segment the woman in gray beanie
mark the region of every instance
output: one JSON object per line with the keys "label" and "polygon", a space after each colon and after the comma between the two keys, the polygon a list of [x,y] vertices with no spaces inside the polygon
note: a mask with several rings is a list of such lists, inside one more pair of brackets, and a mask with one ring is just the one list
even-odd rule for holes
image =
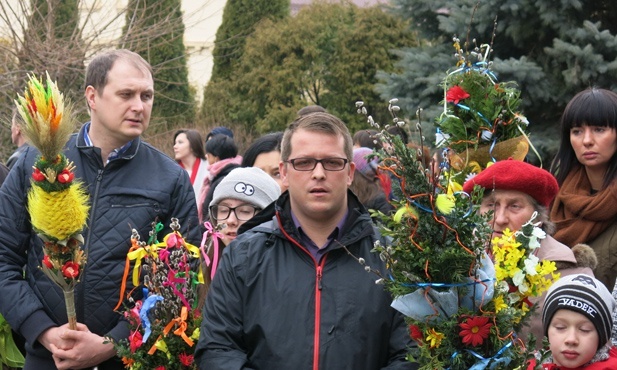
{"label": "woman in gray beanie", "polygon": [[279,197],[280,193],[280,187],[273,178],[257,167],[243,167],[232,170],[218,185],[215,189],[209,207],[209,213],[212,225],[219,228],[222,242],[227,245],[236,238],[239,227]]}
{"label": "woman in gray beanie", "polygon": [[211,223],[205,222],[206,230],[202,248],[205,260],[202,266],[205,283],[200,288],[198,308],[202,307],[210,284],[215,272],[223,249],[237,237],[239,227],[279,197],[281,190],[277,182],[269,175],[259,168],[255,167],[240,167],[234,169],[225,176],[214,190],[212,200],[209,206],[209,217]]}

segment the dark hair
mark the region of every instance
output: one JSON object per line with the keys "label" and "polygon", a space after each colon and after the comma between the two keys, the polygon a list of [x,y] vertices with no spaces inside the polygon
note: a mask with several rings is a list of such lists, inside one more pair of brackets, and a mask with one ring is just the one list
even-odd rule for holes
{"label": "dark hair", "polygon": [[108,81],[108,74],[118,59],[121,59],[128,62],[138,69],[148,73],[153,76],[152,66],[143,58],[138,54],[126,49],[117,49],[104,52],[94,57],[88,65],[86,71],[84,89],[91,85],[100,95],[103,91]]}
{"label": "dark hair", "polygon": [[287,161],[292,151],[291,140],[296,131],[301,130],[305,130],[311,132],[316,132],[328,135],[344,137],[344,151],[347,159],[351,162],[353,155],[353,145],[350,133],[346,125],[337,117],[331,114],[323,112],[315,112],[298,118],[290,124],[284,133],[281,148],[281,157],[283,161]]}
{"label": "dark hair", "polygon": [[237,156],[238,150],[236,145],[233,139],[226,135],[222,134],[217,134],[219,135],[215,135],[209,140],[206,143],[205,152],[217,157],[221,160],[231,158]]}
{"label": "dark hair", "polygon": [[406,130],[403,128],[397,125],[393,126],[391,126],[385,130],[392,135],[399,136],[404,144],[408,144],[409,142],[409,136]]}
{"label": "dark hair", "polygon": [[[592,87],[580,92],[573,97],[567,105],[562,115],[560,122],[561,131],[560,146],[551,167],[551,171],[555,176],[559,184],[563,184],[564,180],[573,169],[581,165],[578,161],[570,141],[570,132],[573,127],[590,126],[608,127],[614,129],[617,127],[617,94],[609,90]],[[606,188],[617,176],[617,151],[608,163],[608,168],[604,176],[603,187]]]}
{"label": "dark hair", "polygon": [[283,132],[276,132],[274,133],[267,134],[255,140],[244,153],[243,158],[241,165],[243,167],[250,167],[254,166],[255,161],[260,154],[267,153],[274,151],[281,151],[281,144],[283,136]]}
{"label": "dark hair", "polygon": [[319,105],[310,105],[302,108],[297,111],[297,116],[302,116],[313,113],[318,112],[327,112],[326,109]]}
{"label": "dark hair", "polygon": [[206,141],[209,141],[213,136],[221,134],[225,135],[233,139],[234,137],[233,131],[232,131],[228,128],[223,126],[219,126],[214,128],[208,133],[206,137]]}
{"label": "dark hair", "polygon": [[360,130],[354,134],[353,139],[353,143],[358,145],[361,147],[365,147],[370,148],[376,151],[380,150],[383,146],[380,140],[377,135],[379,133],[375,130]]}
{"label": "dark hair", "polygon": [[198,131],[190,129],[182,129],[177,131],[174,135],[174,144],[178,135],[184,133],[186,136],[190,146],[190,148],[194,156],[201,159],[205,159],[205,151],[202,142],[201,134]]}

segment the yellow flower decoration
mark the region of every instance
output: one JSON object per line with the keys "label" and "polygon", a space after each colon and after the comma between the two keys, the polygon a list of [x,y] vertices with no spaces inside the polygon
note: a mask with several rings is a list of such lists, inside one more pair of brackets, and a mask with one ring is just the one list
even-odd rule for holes
{"label": "yellow flower decoration", "polygon": [[430,348],[436,348],[440,346],[442,341],[445,337],[444,333],[437,332],[432,328],[428,330],[428,334],[426,338],[426,342],[430,344]]}
{"label": "yellow flower decoration", "polygon": [[504,309],[508,308],[508,306],[505,302],[503,296],[500,295],[500,296],[495,297],[493,301],[495,306],[495,312],[497,313]]}

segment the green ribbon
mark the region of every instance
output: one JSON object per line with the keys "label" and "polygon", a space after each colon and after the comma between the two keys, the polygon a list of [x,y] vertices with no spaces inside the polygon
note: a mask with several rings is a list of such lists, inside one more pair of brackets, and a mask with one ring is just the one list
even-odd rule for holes
{"label": "green ribbon", "polygon": [[10,367],[23,368],[25,362],[25,358],[16,345],[13,338],[13,334],[11,328],[7,322],[1,314],[0,317],[0,360],[6,365]]}

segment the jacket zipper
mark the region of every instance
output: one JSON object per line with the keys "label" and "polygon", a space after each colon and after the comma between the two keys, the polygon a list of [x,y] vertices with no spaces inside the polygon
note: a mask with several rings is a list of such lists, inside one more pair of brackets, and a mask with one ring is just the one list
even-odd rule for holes
{"label": "jacket zipper", "polygon": [[[98,195],[103,174],[103,170],[99,168],[97,175],[94,195],[91,197],[92,201],[90,208],[89,222],[92,222],[97,203]],[[82,287],[79,291],[79,297],[78,301],[82,304],[76,304],[78,322],[84,323],[85,319],[85,290],[82,283]],[[87,256],[87,251],[89,243],[92,233],[92,224],[90,224],[88,229],[88,233],[84,241],[83,249]],[[85,282],[86,271],[88,264],[86,263],[83,268],[80,278],[80,282]]]}
{"label": "jacket zipper", "polygon": [[289,235],[283,227],[278,211],[276,214],[280,229],[287,239],[310,256],[314,263],[316,269],[315,282],[315,306],[314,337],[313,366],[313,370],[319,370],[319,359],[320,337],[321,315],[321,301],[322,279],[323,265],[324,267],[327,256],[327,254],[325,254],[319,263],[307,249]]}

